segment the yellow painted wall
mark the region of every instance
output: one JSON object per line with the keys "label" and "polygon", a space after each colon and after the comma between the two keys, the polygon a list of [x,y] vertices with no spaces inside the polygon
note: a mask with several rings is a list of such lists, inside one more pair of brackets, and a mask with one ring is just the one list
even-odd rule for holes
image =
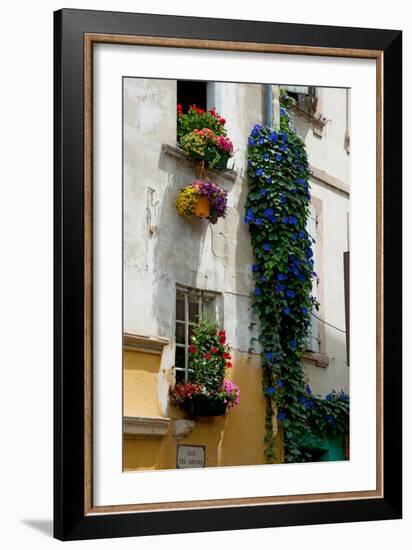
{"label": "yellow painted wall", "polygon": [[[196,425],[194,429],[187,437],[176,440],[173,436],[173,419],[190,418],[179,408],[171,405],[169,409],[170,424],[168,434],[159,440],[124,438],[124,470],[149,469],[167,469],[176,467],[176,458],[177,444],[188,445],[206,445],[206,466],[212,467],[219,466],[252,465],[266,463],[264,455],[265,417],[265,402],[262,392],[262,373],[260,365],[261,356],[232,351],[233,368],[227,371],[228,377],[240,387],[241,397],[239,405],[229,410],[225,417],[195,417]],[[157,401],[157,374],[160,368],[160,356],[139,352],[127,351],[125,355],[124,398],[126,416],[159,416],[160,407]],[[283,451],[282,436],[278,433],[278,446],[279,462],[283,462]]]}

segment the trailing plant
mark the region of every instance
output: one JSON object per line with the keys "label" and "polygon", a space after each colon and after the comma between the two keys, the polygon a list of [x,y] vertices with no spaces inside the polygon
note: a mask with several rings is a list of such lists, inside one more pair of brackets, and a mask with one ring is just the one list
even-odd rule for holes
{"label": "trailing plant", "polygon": [[221,118],[215,110],[205,111],[195,106],[191,106],[187,114],[183,114],[178,104],[177,119],[177,127],[178,143],[188,157],[196,161],[201,161],[211,168],[222,171],[226,169],[228,160],[233,155],[233,145],[230,139],[226,136],[225,119]]}
{"label": "trailing plant", "polygon": [[326,433],[332,435],[347,430],[349,410],[349,399],[343,394],[331,394],[324,399],[313,394],[305,379],[302,363],[302,355],[306,347],[311,314],[318,309],[318,303],[312,296],[312,277],[317,277],[315,273],[311,238],[306,229],[310,201],[308,160],[304,143],[291,126],[288,112],[281,106],[280,127],[276,129],[267,126],[255,125],[248,140],[248,170],[250,187],[246,203],[245,221],[249,226],[255,262],[252,267],[256,282],[254,293],[253,307],[259,316],[261,329],[259,340],[263,350],[263,389],[266,400],[266,455],[269,462],[276,458],[274,433],[272,424],[273,404],[278,408],[277,419],[284,426],[285,462],[302,462],[311,457],[301,443],[308,431],[316,437],[323,437]]}
{"label": "trailing plant", "polygon": [[194,214],[198,198],[202,196],[207,197],[210,204],[210,215],[206,218],[214,225],[220,217],[225,217],[227,210],[227,192],[209,180],[207,179],[197,179],[183,189],[181,189],[176,199],[176,208],[180,216],[188,217]]}
{"label": "trailing plant", "polygon": [[240,399],[240,391],[237,385],[229,380],[224,380],[226,369],[232,367],[231,356],[226,340],[226,334],[224,330],[219,330],[218,325],[207,321],[202,321],[192,326],[193,332],[189,349],[189,380],[185,383],[177,384],[172,395],[174,403],[181,405],[187,400],[199,396],[205,396],[212,400],[224,402],[230,407],[236,406]]}

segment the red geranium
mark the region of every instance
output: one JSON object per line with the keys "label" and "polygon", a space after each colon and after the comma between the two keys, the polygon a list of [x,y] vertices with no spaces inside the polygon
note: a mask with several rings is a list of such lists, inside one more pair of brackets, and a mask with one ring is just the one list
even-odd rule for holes
{"label": "red geranium", "polygon": [[231,362],[227,362],[225,366],[227,367],[225,368],[232,368],[232,366],[233,366]]}
{"label": "red geranium", "polygon": [[224,330],[220,330],[218,336],[219,336],[219,340],[220,344],[224,344],[226,341],[226,332]]}
{"label": "red geranium", "polygon": [[231,354],[229,352],[225,352],[223,355],[224,358],[227,359],[231,359]]}
{"label": "red geranium", "polygon": [[205,359],[209,360],[211,357],[210,353],[205,353],[204,356]]}
{"label": "red geranium", "polygon": [[190,353],[196,353],[197,351],[197,349],[195,345],[193,344],[191,344],[188,349]]}
{"label": "red geranium", "polygon": [[178,114],[182,114],[183,113],[183,109],[181,104],[177,104],[177,110]]}
{"label": "red geranium", "polygon": [[211,349],[211,353],[215,354],[219,352],[218,347],[217,349],[214,345]]}

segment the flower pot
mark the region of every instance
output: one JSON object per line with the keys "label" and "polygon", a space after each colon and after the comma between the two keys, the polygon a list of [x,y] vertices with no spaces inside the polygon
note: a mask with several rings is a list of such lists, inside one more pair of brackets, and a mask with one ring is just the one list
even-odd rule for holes
{"label": "flower pot", "polygon": [[210,214],[210,203],[207,197],[208,196],[199,196],[197,200],[197,202],[195,210],[195,215],[200,218],[207,218]]}
{"label": "flower pot", "polygon": [[222,416],[226,414],[227,404],[221,400],[216,399],[203,395],[194,395],[191,399],[187,399],[183,404],[184,410],[189,414],[193,416]]}

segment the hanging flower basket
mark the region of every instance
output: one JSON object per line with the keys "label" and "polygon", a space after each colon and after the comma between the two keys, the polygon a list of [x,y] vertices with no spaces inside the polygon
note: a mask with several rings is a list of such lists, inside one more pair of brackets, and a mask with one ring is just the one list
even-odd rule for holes
{"label": "hanging flower basket", "polygon": [[227,210],[227,192],[209,180],[207,179],[197,179],[185,188],[180,190],[178,197],[176,199],[176,208],[178,213],[183,217],[187,217],[194,216],[207,219],[214,225],[220,217],[225,217]]}

